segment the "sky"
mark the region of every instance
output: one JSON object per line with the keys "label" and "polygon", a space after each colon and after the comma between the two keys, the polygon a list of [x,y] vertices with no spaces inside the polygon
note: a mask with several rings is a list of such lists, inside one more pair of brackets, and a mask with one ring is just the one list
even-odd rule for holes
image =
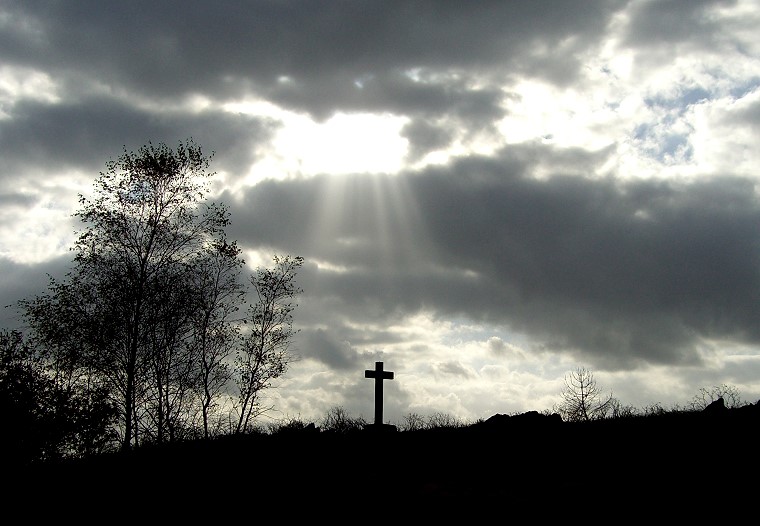
{"label": "sky", "polygon": [[[401,424],[408,415],[446,415],[463,421],[556,408],[568,374],[582,366],[592,372],[599,388],[629,408],[684,406],[702,390],[728,384],[750,403],[760,398],[760,5],[753,0],[415,1],[102,1],[0,1],[0,305],[45,292],[48,274],[61,279],[71,266],[79,194],[88,195],[106,162],[151,142],[174,146],[190,138],[212,156],[213,199],[231,207],[229,237],[238,241],[249,269],[271,265],[274,254],[304,257],[296,283],[303,290],[294,313],[293,363],[283,380],[266,394],[271,418],[317,421],[337,407],[353,418],[374,419],[374,382],[363,374],[380,360],[395,378],[384,381],[384,422]],[[13,307],[0,310],[0,327],[14,329],[20,321]]]}

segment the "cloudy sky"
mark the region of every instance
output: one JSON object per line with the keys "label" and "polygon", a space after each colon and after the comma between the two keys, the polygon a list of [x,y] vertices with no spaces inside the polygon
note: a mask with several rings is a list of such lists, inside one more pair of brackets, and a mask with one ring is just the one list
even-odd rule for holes
{"label": "cloudy sky", "polygon": [[[747,402],[760,400],[760,36],[760,5],[755,1],[388,1],[75,1],[0,0],[0,300],[3,306],[45,291],[48,273],[61,278],[71,262],[78,194],[87,194],[107,161],[150,142],[173,146],[190,137],[213,157],[215,198],[232,207],[231,238],[237,239],[251,268],[270,264],[274,253],[305,257],[297,284],[304,290],[295,313],[297,361],[271,397],[277,416],[316,420],[338,406],[352,416],[373,420],[373,381],[363,376],[379,360],[396,376],[385,384],[385,422],[400,423],[407,414],[446,414],[465,420],[551,408],[559,402],[565,376],[580,366],[592,370],[600,387],[631,407],[686,405],[702,387],[733,385]],[[0,311],[2,328],[14,328],[19,321],[13,308]]]}

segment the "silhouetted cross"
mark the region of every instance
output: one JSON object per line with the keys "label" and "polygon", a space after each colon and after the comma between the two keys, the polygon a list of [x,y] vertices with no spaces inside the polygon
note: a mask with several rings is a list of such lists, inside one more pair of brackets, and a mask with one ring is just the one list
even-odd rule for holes
{"label": "silhouetted cross", "polygon": [[394,372],[383,371],[383,362],[375,362],[375,370],[365,370],[365,378],[375,378],[375,424],[379,426],[382,424],[383,403],[383,379],[394,379]]}

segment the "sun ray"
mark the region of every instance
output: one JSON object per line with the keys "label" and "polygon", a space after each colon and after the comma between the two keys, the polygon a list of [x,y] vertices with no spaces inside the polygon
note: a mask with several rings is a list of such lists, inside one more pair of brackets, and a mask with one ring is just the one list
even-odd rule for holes
{"label": "sun ray", "polygon": [[359,266],[376,272],[390,275],[414,271],[417,265],[432,257],[432,248],[426,241],[428,237],[414,196],[404,176],[365,174],[361,175],[320,177],[315,194],[315,205],[310,236],[311,244],[310,249],[317,259],[330,264],[330,254],[336,254],[351,266]]}

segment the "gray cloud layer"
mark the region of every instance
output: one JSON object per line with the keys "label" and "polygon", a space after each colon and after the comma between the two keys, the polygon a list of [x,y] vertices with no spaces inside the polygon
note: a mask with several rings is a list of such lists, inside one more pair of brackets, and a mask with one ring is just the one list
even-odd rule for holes
{"label": "gray cloud layer", "polygon": [[[233,207],[234,235],[245,244],[275,246],[284,251],[307,251],[311,257],[347,265],[351,270],[337,275],[307,275],[305,279],[312,294],[331,294],[339,296],[342,316],[355,319],[358,313],[389,312],[400,309],[407,315],[430,307],[442,316],[464,316],[530,334],[551,347],[597,355],[596,361],[612,368],[636,366],[638,360],[660,363],[693,363],[699,359],[694,349],[701,338],[759,342],[760,278],[760,208],[752,180],[724,177],[687,183],[599,180],[559,174],[542,181],[531,177],[534,166],[524,159],[552,155],[551,147],[538,147],[538,152],[526,147],[507,149],[493,158],[464,158],[444,168],[429,168],[425,172],[377,178],[357,177],[344,182],[347,190],[340,201],[328,204],[337,216],[335,228],[315,232],[309,229],[323,204],[319,196],[327,195],[325,178],[258,185]],[[398,210],[386,220],[373,206],[402,186],[413,210]],[[384,258],[384,242],[396,248],[391,260]],[[414,212],[422,224],[399,222]],[[275,210],[289,210],[287,227]],[[353,243],[341,245],[339,239],[352,239]],[[379,232],[388,232],[392,239],[383,239]]]}

